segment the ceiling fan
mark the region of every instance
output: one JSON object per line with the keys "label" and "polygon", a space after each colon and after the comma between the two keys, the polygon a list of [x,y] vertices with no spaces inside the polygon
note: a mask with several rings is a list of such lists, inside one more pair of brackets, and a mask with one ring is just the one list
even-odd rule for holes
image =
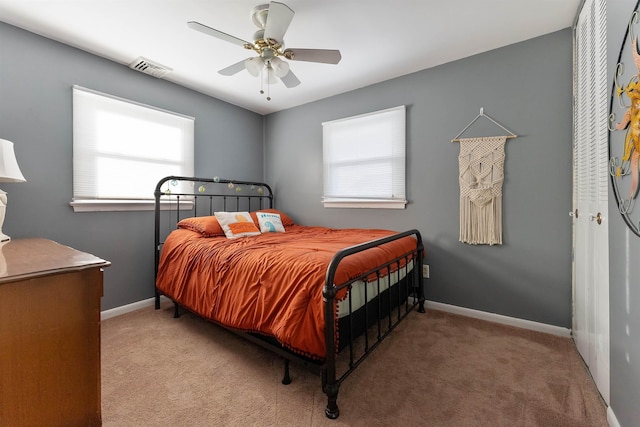
{"label": "ceiling fan", "polygon": [[[186,23],[190,28],[234,44],[239,45],[258,54],[258,56],[247,58],[218,71],[222,75],[231,76],[245,69],[254,77],[262,76],[262,82],[268,85],[276,83],[279,78],[288,89],[300,85],[300,81],[290,69],[289,64],[281,59],[331,64],[337,64],[341,59],[340,50],[285,48],[284,37],[295,13],[286,5],[275,1],[268,4],[259,5],[253,8],[251,12],[252,21],[258,28],[253,37],[253,42],[244,40],[194,21]],[[265,93],[261,89],[259,93]],[[271,100],[268,95],[267,100]]]}

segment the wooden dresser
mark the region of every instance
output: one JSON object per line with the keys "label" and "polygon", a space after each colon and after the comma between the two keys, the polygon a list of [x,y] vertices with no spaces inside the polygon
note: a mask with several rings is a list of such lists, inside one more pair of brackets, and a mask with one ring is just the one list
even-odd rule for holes
{"label": "wooden dresser", "polygon": [[111,265],[107,261],[45,239],[20,239],[0,243],[0,426],[101,426],[100,339],[100,301],[103,290],[103,268]]}

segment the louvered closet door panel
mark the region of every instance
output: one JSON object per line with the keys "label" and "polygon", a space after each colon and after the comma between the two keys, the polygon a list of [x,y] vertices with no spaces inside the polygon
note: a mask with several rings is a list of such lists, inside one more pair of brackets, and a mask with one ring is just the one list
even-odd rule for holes
{"label": "louvered closet door panel", "polygon": [[[576,79],[574,146],[575,166],[574,175],[575,179],[574,196],[575,200],[574,221],[574,306],[579,307],[586,307],[590,305],[590,295],[588,279],[589,275],[585,267],[589,257],[588,250],[591,246],[587,229],[588,224],[586,216],[589,210],[589,161],[588,142],[589,104],[588,93],[584,93],[589,86],[593,72],[587,43],[589,30],[588,25],[590,14],[581,17],[576,32],[576,55],[577,65],[575,73]],[[588,334],[589,328],[586,310],[575,310],[574,317],[573,335],[579,351],[586,360],[590,352]]]}
{"label": "louvered closet door panel", "polygon": [[609,402],[609,313],[607,200],[608,196],[608,129],[606,54],[606,0],[587,0],[581,12],[576,29],[574,133],[574,319],[573,332],[577,347],[589,368],[599,390],[605,400]]}
{"label": "louvered closet door panel", "polygon": [[591,226],[594,242],[594,252],[592,262],[594,269],[594,284],[593,295],[595,304],[594,319],[594,334],[595,360],[591,363],[596,365],[594,376],[597,385],[607,404],[609,403],[610,376],[609,317],[609,296],[608,197],[609,182],[608,155],[608,90],[606,64],[607,60],[606,37],[606,0],[597,0],[594,5],[595,11],[595,30],[597,35],[595,39],[595,65],[597,80],[593,90],[596,94],[595,106],[596,112],[595,117],[596,132],[593,151],[597,160],[595,164],[597,169],[592,174],[598,178],[594,188],[595,198],[595,206],[590,213],[601,216],[601,224],[597,220],[592,221]]}

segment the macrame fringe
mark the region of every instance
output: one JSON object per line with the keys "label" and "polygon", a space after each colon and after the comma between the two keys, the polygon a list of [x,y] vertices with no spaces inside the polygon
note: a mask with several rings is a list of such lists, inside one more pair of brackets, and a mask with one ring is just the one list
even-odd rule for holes
{"label": "macrame fringe", "polygon": [[471,201],[469,197],[460,197],[460,234],[459,238],[460,242],[476,245],[479,244],[485,244],[492,245],[497,244],[502,245],[502,196],[496,196],[490,202],[480,206]]}

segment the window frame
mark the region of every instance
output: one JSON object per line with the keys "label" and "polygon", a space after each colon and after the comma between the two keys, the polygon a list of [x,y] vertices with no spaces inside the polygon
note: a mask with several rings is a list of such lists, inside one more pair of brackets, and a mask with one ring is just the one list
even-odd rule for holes
{"label": "window frame", "polygon": [[[322,123],[323,129],[323,192],[322,203],[325,208],[363,208],[386,209],[405,209],[408,202],[406,196],[406,186],[407,182],[406,171],[406,106],[399,106]],[[400,147],[401,149],[402,162],[395,162],[393,154],[387,158],[392,176],[389,185],[395,188],[394,180],[401,176],[399,183],[403,187],[400,195],[388,197],[344,196],[337,195],[327,196],[327,174],[330,173],[327,157],[327,144],[337,143],[334,141],[328,141],[331,126],[337,124],[341,126],[350,122],[351,125],[358,126],[357,122],[381,115],[391,115],[397,115],[395,123],[391,125],[398,134],[393,136],[399,141],[392,141],[388,144],[394,144],[392,150],[395,155]]]}
{"label": "window frame", "polygon": [[[103,197],[98,196],[97,182],[86,177],[92,173],[82,175],[82,163],[98,158],[99,149],[94,147],[95,142],[88,142],[91,147],[86,155],[86,148],[78,148],[77,144],[88,144],[84,142],[79,142],[79,131],[87,125],[76,122],[83,113],[79,113],[78,109],[88,107],[76,104],[76,95],[88,94],[104,98],[104,102],[110,104],[108,110],[122,102],[123,110],[129,108],[136,109],[140,108],[143,115],[173,116],[177,122],[186,120],[184,128],[185,133],[179,150],[184,157],[179,163],[180,172],[170,171],[157,179],[159,180],[168,175],[177,175],[194,176],[195,117],[193,117],[138,102],[75,85],[72,88],[73,128],[73,196],[70,205],[75,212],[108,211],[137,211],[154,209],[154,187],[149,188],[149,198]],[[137,157],[127,153],[122,157],[124,161],[138,160],[144,163],[145,157]],[[83,185],[78,183],[78,179],[86,181],[88,178],[90,190],[78,189]],[[150,156],[147,160],[147,164],[163,162]],[[157,119],[157,123],[161,123],[161,119]],[[93,192],[93,196],[87,193]]]}

